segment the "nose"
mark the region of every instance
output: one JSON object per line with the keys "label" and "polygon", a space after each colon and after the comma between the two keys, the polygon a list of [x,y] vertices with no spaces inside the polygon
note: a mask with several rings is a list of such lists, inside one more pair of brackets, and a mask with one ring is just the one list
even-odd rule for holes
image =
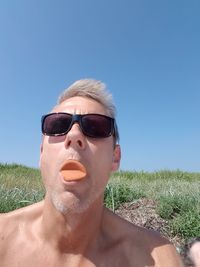
{"label": "nose", "polygon": [[74,123],[72,127],[68,133],[66,134],[65,143],[66,148],[70,147],[71,146],[75,147],[76,149],[80,149],[84,150],[86,145],[86,141],[85,137],[80,128],[78,123]]}

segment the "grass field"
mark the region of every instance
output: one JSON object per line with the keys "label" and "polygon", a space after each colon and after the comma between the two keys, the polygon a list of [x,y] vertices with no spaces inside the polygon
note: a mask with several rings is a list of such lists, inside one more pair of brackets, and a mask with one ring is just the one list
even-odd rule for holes
{"label": "grass field", "polygon": [[[114,211],[124,202],[131,202],[137,199],[144,198],[155,200],[157,204],[157,213],[163,218],[168,221],[169,228],[168,229],[171,235],[177,235],[186,241],[191,238],[196,236],[200,236],[200,173],[190,173],[179,171],[169,171],[165,170],[151,173],[143,172],[116,172],[111,178],[105,192],[105,205]],[[0,212],[3,213],[40,201],[44,196],[45,192],[42,185],[40,173],[38,169],[34,169],[19,165],[14,164],[10,165],[4,164],[0,164]]]}

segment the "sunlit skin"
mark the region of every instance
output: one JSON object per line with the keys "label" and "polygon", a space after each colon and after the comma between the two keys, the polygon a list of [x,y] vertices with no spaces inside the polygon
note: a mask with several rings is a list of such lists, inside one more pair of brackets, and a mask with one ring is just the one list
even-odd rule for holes
{"label": "sunlit skin", "polygon": [[[102,198],[104,190],[111,172],[118,169],[120,158],[120,149],[118,145],[114,150],[113,148],[113,136],[101,139],[89,138],[83,135],[78,124],[74,124],[67,136],[53,137],[45,137],[42,144],[41,163],[41,170],[45,185],[49,196],[56,195],[58,199],[63,199],[62,203],[68,209],[72,204],[72,210],[74,210],[74,205],[78,205],[77,208],[78,210],[86,206],[94,199],[100,198],[102,204]],[[108,115],[102,105],[92,100],[76,97],[75,97],[65,101],[51,111],[54,112],[59,112],[64,111],[73,114],[79,114],[96,113],[104,115]],[[74,183],[64,183],[59,175],[59,171],[66,159],[75,159],[81,162],[85,167],[87,171],[87,176],[83,181]]]}
{"label": "sunlit skin", "polygon": [[193,262],[195,267],[200,267],[200,242],[198,241],[199,242],[195,242],[192,246],[190,250],[190,256]]}
{"label": "sunlit skin", "polygon": [[[34,205],[5,214],[0,214],[0,267],[42,267],[46,266],[53,267],[119,267],[123,266],[130,267],[179,267],[183,266],[173,246],[166,240],[155,233],[136,226],[122,219],[104,207],[103,202],[103,194],[111,173],[119,168],[121,154],[119,145],[114,146],[113,136],[101,139],[90,138],[83,135],[78,124],[74,124],[72,128],[65,136],[53,137],[44,136],[41,145],[40,166],[44,184],[47,192],[44,200]],[[88,98],[78,97],[73,97],[55,107],[51,112],[65,112],[73,114],[79,114],[96,113],[110,116],[101,104]],[[60,172],[61,167],[67,159],[77,160],[85,166],[87,173],[85,178],[78,181],[65,181]]]}

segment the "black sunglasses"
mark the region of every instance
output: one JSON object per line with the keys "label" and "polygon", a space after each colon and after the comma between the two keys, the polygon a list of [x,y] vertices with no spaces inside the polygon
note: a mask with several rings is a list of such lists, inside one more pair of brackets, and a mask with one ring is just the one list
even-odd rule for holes
{"label": "black sunglasses", "polygon": [[64,135],[68,133],[72,127],[74,123],[78,123],[84,135],[94,138],[105,138],[115,134],[115,120],[112,118],[104,115],[96,114],[83,114],[85,115],[76,114],[72,115],[72,114],[61,112],[57,112],[59,113],[52,113],[42,116],[41,123],[42,121],[42,132],[44,135],[51,136],[60,136]]}

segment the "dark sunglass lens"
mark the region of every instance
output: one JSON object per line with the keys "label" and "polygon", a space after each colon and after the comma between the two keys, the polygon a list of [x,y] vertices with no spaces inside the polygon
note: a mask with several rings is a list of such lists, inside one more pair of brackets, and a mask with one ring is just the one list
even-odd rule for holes
{"label": "dark sunglass lens", "polygon": [[110,136],[112,133],[112,119],[108,117],[102,115],[94,114],[88,114],[82,117],[82,124],[83,130],[85,134],[91,137],[102,138],[104,138]]}
{"label": "dark sunglass lens", "polygon": [[61,135],[66,133],[69,129],[71,122],[71,116],[67,114],[57,113],[53,114],[51,114],[46,116],[43,122],[43,133],[47,134],[48,135]]}

